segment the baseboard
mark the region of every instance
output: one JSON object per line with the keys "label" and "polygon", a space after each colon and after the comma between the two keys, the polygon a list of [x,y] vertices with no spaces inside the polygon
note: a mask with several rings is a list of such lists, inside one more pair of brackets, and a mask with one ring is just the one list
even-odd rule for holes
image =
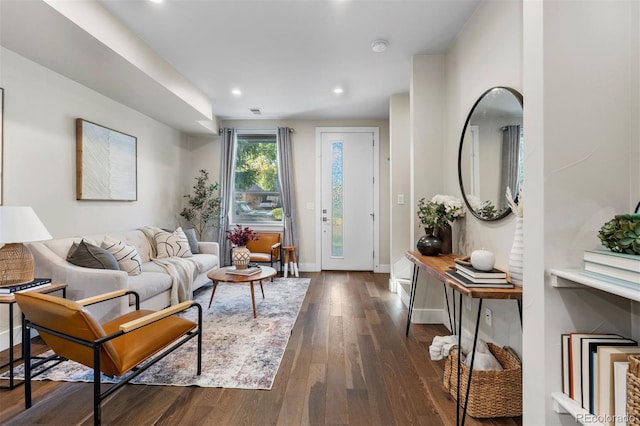
{"label": "baseboard", "polygon": [[374,268],[374,272],[377,273],[389,273],[391,272],[391,268],[390,264],[381,264]]}
{"label": "baseboard", "polygon": [[[6,351],[9,347],[9,339],[10,341],[9,333],[9,329],[5,329],[0,332],[0,351]],[[22,329],[21,325],[16,325],[18,326],[14,326],[13,333],[13,338],[14,346],[20,344],[22,341]],[[37,336],[37,332],[35,330],[31,330],[31,338]]]}

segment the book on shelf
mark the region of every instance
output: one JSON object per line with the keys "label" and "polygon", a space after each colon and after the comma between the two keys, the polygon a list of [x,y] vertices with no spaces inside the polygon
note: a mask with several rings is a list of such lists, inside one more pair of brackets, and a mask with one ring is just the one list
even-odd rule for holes
{"label": "book on shelf", "polygon": [[36,287],[42,287],[50,285],[52,281],[50,278],[35,278],[33,281],[26,283],[19,284],[10,286],[0,287],[0,295],[5,294],[9,294],[29,289],[32,289]]}
{"label": "book on shelf", "polygon": [[248,267],[244,269],[236,269],[236,268],[232,266],[233,267],[229,267],[226,271],[227,274],[237,275],[248,276],[260,273],[261,269],[260,267]]}
{"label": "book on shelf", "polygon": [[492,279],[501,278],[507,278],[507,273],[496,268],[489,271],[482,271],[475,268],[469,264],[463,263],[455,262],[456,270],[461,271],[473,278],[494,278]]}
{"label": "book on shelf", "polygon": [[480,283],[474,282],[467,278],[463,276],[454,269],[450,269],[444,272],[455,281],[467,287],[472,288],[512,288],[515,286],[513,284],[508,282],[502,283]]}
{"label": "book on shelf", "polygon": [[583,258],[585,262],[591,262],[627,270],[640,273],[640,255],[635,255],[619,253],[616,253],[609,250],[585,250],[584,253]]}
{"label": "book on shelf", "polygon": [[599,346],[597,352],[597,365],[596,370],[598,378],[598,385],[596,397],[596,414],[604,418],[610,418],[614,415],[615,405],[614,363],[627,361],[628,355],[640,355],[640,346]]}
{"label": "book on shelf", "polygon": [[629,270],[603,264],[586,261],[584,263],[584,269],[587,271],[599,274],[618,279],[625,280],[630,282],[635,283],[640,285],[640,271],[637,272]]}
{"label": "book on shelf", "polygon": [[627,339],[613,334],[613,336],[605,338],[585,338],[581,340],[581,366],[582,372],[581,376],[582,390],[582,407],[594,415],[596,410],[594,409],[597,377],[596,367],[597,353],[598,346],[636,346],[637,342],[631,339]]}
{"label": "book on shelf", "polygon": [[569,395],[573,400],[582,405],[582,384],[581,379],[582,375],[581,356],[582,339],[587,338],[611,338],[618,335],[612,334],[578,333],[570,333],[568,347],[569,361],[568,365],[569,369],[569,382],[570,391]]}
{"label": "book on shelf", "polygon": [[569,352],[569,342],[570,334],[566,333],[561,335],[561,354],[562,376],[562,392],[568,396],[571,394],[570,387],[570,375]]}
{"label": "book on shelf", "polygon": [[627,416],[627,374],[629,367],[629,361],[619,361],[613,363],[614,377],[614,410],[613,414],[615,421],[615,426],[626,426],[627,424],[626,420]]}
{"label": "book on shelf", "polygon": [[456,272],[460,275],[475,283],[492,284],[504,284],[509,282],[506,278],[476,278],[471,276],[467,274],[464,270],[456,268]]}

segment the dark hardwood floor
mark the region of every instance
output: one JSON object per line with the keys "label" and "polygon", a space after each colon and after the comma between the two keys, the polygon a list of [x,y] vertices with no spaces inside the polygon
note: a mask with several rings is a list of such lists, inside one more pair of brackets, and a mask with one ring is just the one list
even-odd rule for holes
{"label": "dark hardwood floor", "polygon": [[[444,326],[413,324],[408,339],[405,335],[407,311],[398,296],[388,291],[388,275],[363,272],[324,272],[301,274],[311,278],[311,283],[272,389],[268,391],[211,388],[127,385],[103,403],[102,416],[103,424],[134,425],[299,425],[454,425],[456,420],[455,403],[442,386],[444,361],[430,362],[428,348],[433,336],[449,334]],[[0,425],[47,424],[56,425],[92,424],[92,384],[33,381],[33,407],[25,411],[23,403],[24,387],[0,391]],[[467,418],[467,425],[520,425],[521,418],[479,420]],[[5,363],[7,356],[6,351],[0,357],[0,363]],[[201,291],[211,291],[210,286]]]}

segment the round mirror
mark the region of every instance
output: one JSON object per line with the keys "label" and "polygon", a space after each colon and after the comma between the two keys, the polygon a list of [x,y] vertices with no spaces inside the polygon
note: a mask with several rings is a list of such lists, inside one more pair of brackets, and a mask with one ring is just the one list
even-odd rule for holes
{"label": "round mirror", "polygon": [[523,179],[523,99],[521,94],[512,88],[502,87],[494,87],[483,93],[473,106],[464,125],[460,141],[458,159],[458,177],[463,198],[470,212],[477,218],[487,221],[497,220],[505,217],[511,212],[505,196],[508,187],[516,197]]}

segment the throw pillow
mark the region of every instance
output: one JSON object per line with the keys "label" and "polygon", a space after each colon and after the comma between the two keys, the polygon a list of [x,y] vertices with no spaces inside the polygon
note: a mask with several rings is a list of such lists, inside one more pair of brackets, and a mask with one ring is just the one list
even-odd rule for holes
{"label": "throw pillow", "polygon": [[120,268],[116,258],[108,251],[102,248],[87,242],[83,239],[80,243],[73,243],[67,255],[67,261],[75,265],[88,268],[97,269],[119,270]]}
{"label": "throw pillow", "polygon": [[112,253],[119,265],[121,270],[126,271],[130,275],[139,275],[141,272],[141,266],[142,262],[135,246],[127,244],[109,237],[107,235],[101,245],[101,247]]}
{"label": "throw pillow", "polygon": [[194,228],[190,228],[188,229],[184,229],[184,231],[183,231],[187,238],[192,254],[199,254],[200,252],[198,244],[198,241],[195,230]]}
{"label": "throw pillow", "polygon": [[172,233],[164,231],[159,231],[154,235],[157,251],[157,258],[178,257],[191,257],[192,255],[188,240],[181,227],[179,227]]}

